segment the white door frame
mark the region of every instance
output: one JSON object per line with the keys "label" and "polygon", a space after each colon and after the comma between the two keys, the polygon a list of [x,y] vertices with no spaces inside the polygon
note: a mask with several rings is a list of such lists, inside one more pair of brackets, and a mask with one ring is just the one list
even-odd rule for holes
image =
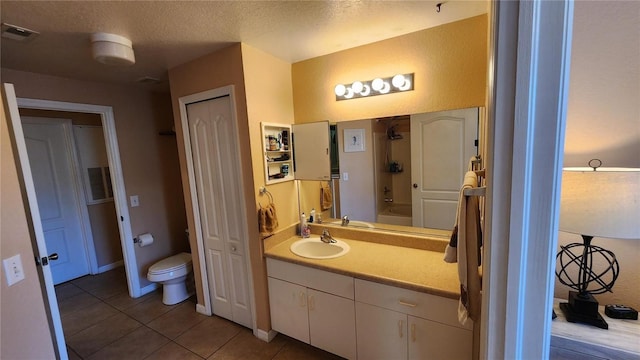
{"label": "white door frame", "polygon": [[[13,84],[3,83],[3,92],[6,96],[6,104],[9,115],[8,121],[10,133],[12,130],[16,145],[16,161],[18,177],[24,185],[26,194],[22,197],[27,200],[25,207],[26,216],[32,218],[31,225],[35,239],[31,239],[34,245],[34,256],[38,259],[48,256],[40,215],[31,169],[29,164],[26,145]],[[68,359],[65,339],[50,266],[36,266],[41,270],[42,278],[40,285],[43,290],[43,300],[48,309],[44,309],[49,315],[54,351],[59,359]]]}
{"label": "white door frame", "polygon": [[[188,122],[187,109],[188,104],[225,96],[229,96],[230,101],[232,121],[234,125],[236,134],[238,134],[236,102],[235,98],[234,85],[227,86],[181,97],[178,99],[182,129],[182,133],[185,149],[186,160],[189,182],[189,189],[191,197],[191,207],[194,218],[195,228],[196,240],[199,258],[201,278],[201,283],[203,291],[204,306],[197,304],[196,309],[199,313],[210,315],[213,313],[210,295],[204,239],[202,231],[196,184],[195,170],[194,166]],[[241,186],[240,196],[242,213],[241,226],[244,230],[244,248],[247,249],[245,253],[245,262],[251,311],[252,315],[252,329],[255,335],[257,330],[256,321],[254,285],[251,267],[250,254],[248,249],[250,249],[248,236],[246,230],[248,227],[246,213],[244,188]],[[239,182],[243,183],[242,168],[239,166],[240,176]],[[235,145],[239,154],[240,152],[240,146],[237,140]]]}
{"label": "white door frame", "polygon": [[[18,107],[22,108],[86,113],[100,115],[104,134],[115,204],[117,215],[120,219],[118,225],[123,253],[125,269],[130,297],[136,298],[142,295],[140,285],[139,273],[136,260],[133,239],[126,197],[126,193],[115,126],[115,120],[112,107],[86,104],[24,98],[17,98]],[[34,222],[40,222],[39,216]]]}
{"label": "white door frame", "polygon": [[86,199],[85,192],[83,188],[84,184],[77,153],[77,148],[75,142],[75,138],[73,134],[72,123],[71,119],[34,117],[28,117],[28,121],[21,117],[22,124],[49,124],[56,123],[62,125],[65,134],[66,140],[70,147],[69,154],[72,171],[73,184],[70,184],[75,195],[74,203],[78,211],[84,246],[84,252],[88,262],[90,274],[98,274],[98,268],[97,259]]}
{"label": "white door frame", "polygon": [[506,1],[492,2],[492,23],[490,35],[489,109],[487,172],[487,209],[485,231],[489,240],[485,244],[481,341],[481,359],[545,359],[549,356],[554,284],[555,255],[557,248],[558,218],[560,183],[563,158],[573,16],[573,2],[568,0],[554,1]]}

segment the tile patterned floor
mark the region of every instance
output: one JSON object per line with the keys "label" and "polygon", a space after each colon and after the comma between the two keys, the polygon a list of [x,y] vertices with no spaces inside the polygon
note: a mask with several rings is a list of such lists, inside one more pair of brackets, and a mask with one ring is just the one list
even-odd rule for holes
{"label": "tile patterned floor", "polygon": [[195,311],[195,300],[191,299],[179,304],[168,306],[163,304],[161,292],[157,291],[137,299],[129,298],[123,267],[94,276],[87,276],[56,286],[56,290],[68,352],[70,359],[116,359],[120,360],[135,359],[173,359],[268,360],[297,360],[301,359],[320,360],[341,358],[280,334],[269,343],[257,339],[249,329],[219,317],[202,315]]}

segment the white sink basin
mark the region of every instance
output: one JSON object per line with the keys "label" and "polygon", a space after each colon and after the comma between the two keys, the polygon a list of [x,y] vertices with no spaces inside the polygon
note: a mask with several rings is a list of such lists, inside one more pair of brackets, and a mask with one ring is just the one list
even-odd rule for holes
{"label": "white sink basin", "polygon": [[295,242],[290,246],[290,250],[295,254],[302,257],[314,259],[325,259],[336,258],[344,255],[350,250],[350,246],[344,241],[336,239],[336,243],[325,243],[321,241],[319,236],[313,236],[313,237],[302,239]]}
{"label": "white sink basin", "polygon": [[[363,227],[368,228],[374,228],[374,226],[370,223],[362,221],[354,220],[350,220],[347,226]],[[340,220],[335,220],[337,221],[333,221],[329,222],[329,224],[336,225],[341,225],[342,221]]]}

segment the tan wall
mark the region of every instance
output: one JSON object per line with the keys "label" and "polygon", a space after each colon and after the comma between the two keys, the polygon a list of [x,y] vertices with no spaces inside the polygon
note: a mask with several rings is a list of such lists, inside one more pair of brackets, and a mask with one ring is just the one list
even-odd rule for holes
{"label": "tan wall", "polygon": [[[293,79],[295,122],[300,123],[327,120],[332,122],[472,107],[485,106],[485,99],[487,75],[487,14],[394,38],[315,58],[293,64]],[[415,73],[415,91],[341,101],[336,101],[333,89],[337,83],[350,83],[356,80],[369,80],[379,77],[392,76],[399,73]]]}
{"label": "tan wall", "polygon": [[[265,122],[293,124],[293,99],[291,83],[291,65],[270,55],[242,43],[242,56],[245,82],[248,123],[250,131],[251,151],[254,184],[253,193],[255,201],[264,205],[268,204],[268,196],[260,196],[258,192],[260,187],[265,185],[262,139],[260,122]],[[285,229],[298,222],[298,213],[297,190],[295,180],[266,186],[268,190],[272,195],[276,206],[279,225],[277,231]],[[257,245],[252,262],[254,281],[254,288],[256,295],[256,309],[259,329],[270,330],[269,313],[269,308],[266,272],[266,264],[262,255],[261,242],[251,242]],[[259,204],[255,204],[252,210],[256,212]],[[258,224],[249,222],[250,227]]]}
{"label": "tan wall", "polygon": [[1,69],[3,82],[14,83],[18,97],[110,106],[113,108],[127,198],[131,195],[139,195],[140,206],[129,210],[133,236],[150,231],[154,235],[156,242],[151,246],[143,248],[135,247],[141,286],[149,284],[146,275],[148,267],[158,260],[187,248],[184,237],[184,231],[186,224],[180,184],[175,138],[158,135],[159,130],[165,130],[172,125],[171,103],[167,94],[154,93],[127,86],[81,81],[7,69]]}
{"label": "tan wall", "polygon": [[2,118],[0,133],[0,258],[4,259],[19,254],[24,268],[25,279],[8,288],[3,267],[0,266],[0,316],[1,322],[0,359],[51,359],[55,358],[52,336],[48,323],[43,297],[35,264],[33,260],[34,256],[23,199],[18,179],[14,153],[9,135],[8,121],[9,115],[5,113],[4,91],[0,111]]}
{"label": "tan wall", "polygon": [[[169,70],[169,75],[180,161],[180,168],[184,186],[184,201],[187,206],[187,217],[190,230],[195,228],[194,215],[191,208],[192,199],[189,186],[186,162],[186,154],[178,102],[179,98],[185,96],[230,85],[234,85],[239,136],[241,167],[243,175],[243,190],[245,197],[245,207],[247,211],[247,218],[249,241],[249,258],[251,262],[255,286],[255,295],[258,300],[257,305],[263,307],[263,303],[266,296],[266,287],[262,285],[261,279],[264,275],[264,269],[258,265],[262,260],[262,255],[260,243],[258,236],[257,215],[254,210],[256,205],[251,153],[250,132],[248,120],[242,64],[242,50],[240,44],[235,44],[226,48]],[[203,305],[205,295],[201,286],[202,276],[199,269],[196,238],[192,236],[190,240],[192,250],[198,303]],[[255,316],[258,328],[265,330],[269,330],[268,314],[259,311]]]}
{"label": "tan wall", "polygon": [[111,201],[88,206],[88,211],[93,239],[97,260],[98,267],[109,265],[123,260],[123,254],[120,242],[120,236],[117,221],[117,215],[114,202]]}

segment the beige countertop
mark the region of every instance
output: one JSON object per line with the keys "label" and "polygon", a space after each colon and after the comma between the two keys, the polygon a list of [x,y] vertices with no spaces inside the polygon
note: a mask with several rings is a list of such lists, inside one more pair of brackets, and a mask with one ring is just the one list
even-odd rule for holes
{"label": "beige countertop", "polygon": [[311,259],[298,256],[291,252],[290,248],[291,244],[300,239],[300,236],[293,236],[265,247],[264,253],[266,257],[290,262],[350,276],[360,279],[373,281],[417,291],[455,299],[459,299],[459,281],[457,273],[457,264],[444,263],[442,252],[351,239],[344,237],[335,237],[348,243],[351,249],[348,253],[340,257],[331,259]]}

